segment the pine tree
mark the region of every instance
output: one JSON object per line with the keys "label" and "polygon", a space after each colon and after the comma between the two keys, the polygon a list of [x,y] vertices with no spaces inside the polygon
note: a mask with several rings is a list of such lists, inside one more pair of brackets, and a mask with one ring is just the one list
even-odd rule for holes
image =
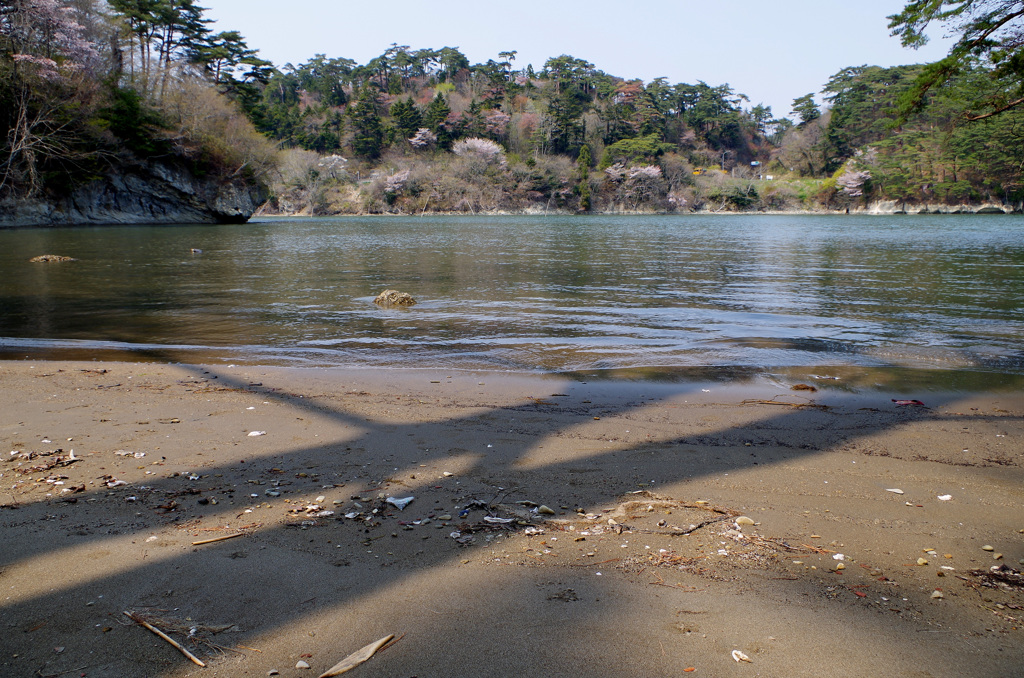
{"label": "pine tree", "polygon": [[371,159],[379,157],[384,138],[384,133],[382,123],[377,111],[377,97],[376,90],[370,86],[364,87],[356,104],[349,109],[349,114],[354,134],[352,145],[355,154]]}
{"label": "pine tree", "polygon": [[442,125],[447,119],[451,111],[450,107],[442,94],[438,93],[429,105],[426,112],[424,121],[429,128],[436,133],[440,131]]}
{"label": "pine tree", "polygon": [[422,125],[422,116],[413,101],[411,97],[404,100],[399,100],[392,105],[390,112],[395,129],[398,131],[402,138],[409,138],[413,136]]}

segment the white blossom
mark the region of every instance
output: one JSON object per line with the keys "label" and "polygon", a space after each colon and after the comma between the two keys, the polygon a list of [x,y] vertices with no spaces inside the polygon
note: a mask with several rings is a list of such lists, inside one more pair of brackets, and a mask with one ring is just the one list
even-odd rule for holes
{"label": "white blossom", "polygon": [[452,149],[453,153],[461,157],[474,157],[482,159],[489,163],[494,162],[504,165],[506,161],[504,149],[500,145],[493,141],[487,139],[475,138],[468,138],[455,143]]}
{"label": "white blossom", "polygon": [[413,147],[418,148],[422,148],[436,144],[437,138],[433,132],[427,128],[420,128],[415,135],[408,140]]}

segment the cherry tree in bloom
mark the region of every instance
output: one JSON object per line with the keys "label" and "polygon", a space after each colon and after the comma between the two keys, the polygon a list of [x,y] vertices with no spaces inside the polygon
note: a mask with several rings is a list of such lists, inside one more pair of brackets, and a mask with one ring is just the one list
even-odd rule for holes
{"label": "cherry tree in bloom", "polygon": [[415,135],[408,140],[412,146],[418,149],[424,148],[435,145],[437,141],[437,137],[429,128],[420,128]]}
{"label": "cherry tree in bloom", "polygon": [[504,149],[494,141],[473,137],[456,142],[452,148],[452,152],[456,155],[462,157],[483,159],[488,163],[497,162],[503,166],[506,162]]}
{"label": "cherry tree in bloom", "polygon": [[512,117],[500,111],[495,110],[485,116],[485,131],[489,134],[496,136],[502,136],[506,133],[508,125]]}
{"label": "cherry tree in bloom", "polygon": [[863,194],[863,186],[872,176],[870,172],[865,170],[854,170],[848,167],[845,172],[836,179],[837,184],[842,192],[846,195],[852,198],[861,197]]}
{"label": "cherry tree in bloom", "polygon": [[385,183],[385,193],[397,194],[403,189],[410,176],[410,170],[407,169],[391,175],[386,178]]}
{"label": "cherry tree in bloom", "polygon": [[16,64],[36,66],[39,75],[47,79],[54,79],[67,72],[95,65],[98,55],[95,44],[84,37],[85,28],[77,21],[78,10],[59,0],[8,0],[3,3],[5,11],[0,14],[0,48],[8,50]]}

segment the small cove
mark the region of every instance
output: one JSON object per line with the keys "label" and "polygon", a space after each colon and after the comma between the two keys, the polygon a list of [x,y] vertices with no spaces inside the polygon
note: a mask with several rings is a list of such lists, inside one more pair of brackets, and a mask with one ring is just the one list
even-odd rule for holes
{"label": "small cove", "polygon": [[[785,381],[839,376],[821,383],[975,389],[1020,387],[1024,377],[1024,217],[957,215],[869,216],[761,215],[568,217],[506,216],[273,219],[231,226],[121,226],[0,231],[0,358],[89,359],[265,364],[318,367],[395,367],[542,372],[647,379],[744,379],[767,375]],[[408,291],[421,302],[411,309],[379,310],[371,299],[385,287]],[[38,254],[70,255],[79,261],[60,264],[29,263]]]}

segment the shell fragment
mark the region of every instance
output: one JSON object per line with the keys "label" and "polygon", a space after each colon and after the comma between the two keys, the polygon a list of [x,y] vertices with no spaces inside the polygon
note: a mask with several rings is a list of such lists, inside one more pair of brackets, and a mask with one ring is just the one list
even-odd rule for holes
{"label": "shell fragment", "polygon": [[752,663],[752,660],[745,654],[739,650],[733,650],[731,653],[732,658],[737,662],[745,662]]}

